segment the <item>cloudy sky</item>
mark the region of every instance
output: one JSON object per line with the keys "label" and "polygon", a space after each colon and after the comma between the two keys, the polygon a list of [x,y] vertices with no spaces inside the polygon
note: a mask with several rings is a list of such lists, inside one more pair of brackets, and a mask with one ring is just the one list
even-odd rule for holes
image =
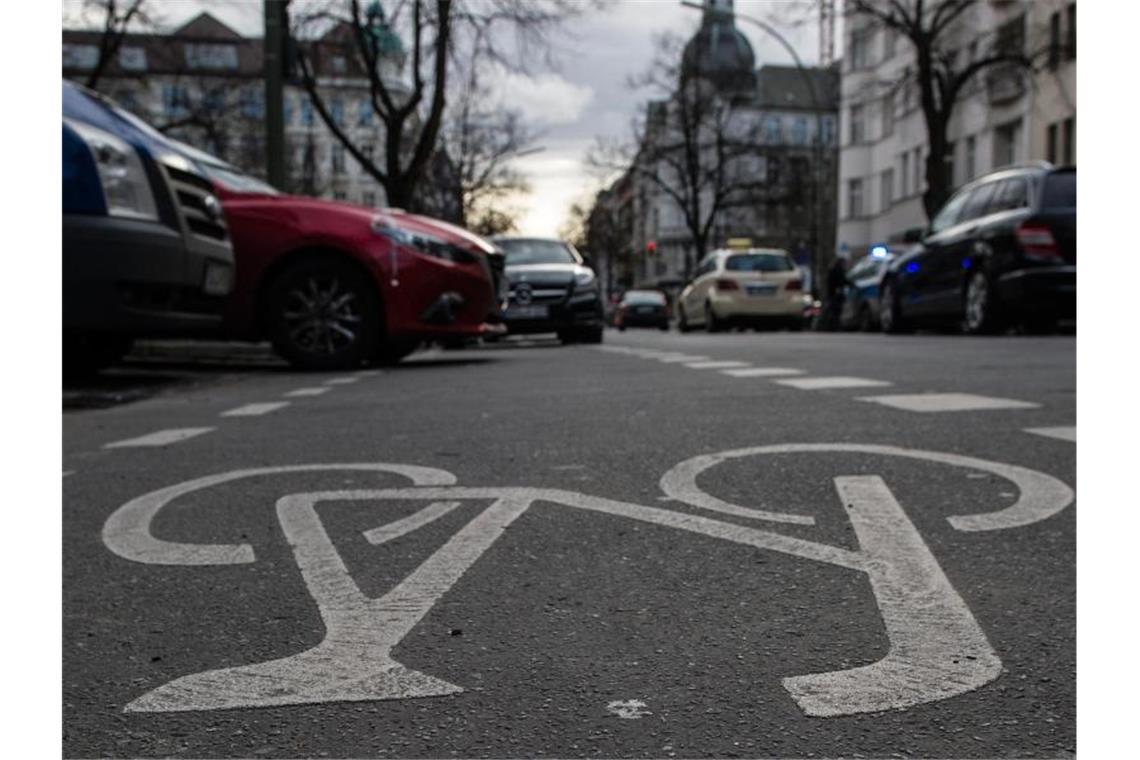
{"label": "cloudy sky", "polygon": [[[598,136],[627,137],[630,121],[648,94],[628,88],[629,77],[643,73],[653,60],[655,35],[669,31],[689,37],[699,25],[701,12],[681,6],[680,0],[615,0],[610,7],[576,19],[557,40],[557,68],[526,77],[512,73],[501,76],[498,89],[503,101],[520,109],[543,135],[538,144],[543,150],[517,160],[517,167],[530,178],[534,193],[517,204],[524,211],[520,229],[525,234],[554,235],[564,222],[571,202],[588,199],[599,187],[599,180],[585,167],[583,158]],[[247,36],[262,35],[262,0],[163,0],[158,6],[164,26],[174,27],[205,9]],[[750,15],[767,19],[803,17],[802,4],[777,0],[736,0],[737,25],[751,41],[758,64],[791,64],[790,56],[760,29],[742,19]],[[818,31],[816,25],[781,25],[780,30],[792,43],[806,65],[818,61]],[[73,0],[65,0],[65,16],[75,8]]]}

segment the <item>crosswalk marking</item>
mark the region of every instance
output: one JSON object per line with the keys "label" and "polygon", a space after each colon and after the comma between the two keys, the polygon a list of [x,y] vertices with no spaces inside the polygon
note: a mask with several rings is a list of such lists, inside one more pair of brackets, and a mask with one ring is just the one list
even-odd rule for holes
{"label": "crosswalk marking", "polygon": [[686,367],[696,369],[716,369],[741,368],[750,366],[747,362],[735,361],[702,361],[698,362],[691,362],[683,364]]}
{"label": "crosswalk marking", "polygon": [[1057,427],[1049,427],[1031,428],[1025,429],[1025,432],[1075,443],[1077,432],[1075,426],[1061,426]]}
{"label": "crosswalk marking", "polygon": [[1038,408],[1041,404],[1010,399],[962,393],[924,393],[920,394],[887,395],[858,398],[858,400],[872,402],[907,411],[920,412],[942,412],[1011,409],[1025,409]]}
{"label": "crosswalk marking", "polygon": [[326,386],[324,387],[309,387],[297,389],[284,394],[285,397],[306,397],[319,396],[333,389],[330,387]]}
{"label": "crosswalk marking", "polygon": [[219,416],[230,417],[260,416],[280,409],[289,405],[289,402],[263,402],[261,403],[250,403],[224,412]]}
{"label": "crosswalk marking", "polygon": [[803,390],[834,389],[889,386],[893,384],[887,381],[865,378],[842,376],[827,376],[825,377],[812,377],[774,380],[776,383]]}
{"label": "crosswalk marking", "polygon": [[730,369],[722,370],[722,374],[733,377],[740,378],[792,376],[805,374],[803,370],[790,368],[768,367],[750,367],[752,368]]}
{"label": "crosswalk marking", "polygon": [[152,447],[163,446],[179,442],[213,431],[214,427],[197,427],[195,428],[181,428],[162,430],[142,436],[106,444],[102,447],[106,449],[133,447]]}

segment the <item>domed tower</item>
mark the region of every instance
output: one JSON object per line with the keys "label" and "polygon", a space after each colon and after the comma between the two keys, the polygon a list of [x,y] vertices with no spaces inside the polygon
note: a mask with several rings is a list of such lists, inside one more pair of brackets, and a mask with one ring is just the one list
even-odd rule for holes
{"label": "domed tower", "polygon": [[756,84],[754,52],[746,37],[734,26],[733,0],[704,0],[704,12],[701,27],[684,48],[681,72],[682,84],[691,79],[697,78],[709,81],[722,93],[735,96],[751,96],[755,91]]}

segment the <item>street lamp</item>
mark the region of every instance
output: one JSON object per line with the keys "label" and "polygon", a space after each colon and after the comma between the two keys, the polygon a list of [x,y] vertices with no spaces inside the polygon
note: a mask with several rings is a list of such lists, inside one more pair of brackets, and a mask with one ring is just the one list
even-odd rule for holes
{"label": "street lamp", "polygon": [[[821,183],[822,161],[822,107],[815,88],[815,83],[793,47],[774,27],[760,19],[734,12],[733,17],[749,22],[759,27],[770,36],[777,40],[790,55],[797,69],[803,77],[816,115],[815,158],[815,179],[813,183],[812,202],[815,219],[811,229],[812,243],[811,248],[812,288],[813,294],[818,295],[821,276],[819,252],[821,237],[819,230],[822,223],[820,187]],[[705,11],[705,6],[693,0],[681,0],[681,5],[688,8]]]}

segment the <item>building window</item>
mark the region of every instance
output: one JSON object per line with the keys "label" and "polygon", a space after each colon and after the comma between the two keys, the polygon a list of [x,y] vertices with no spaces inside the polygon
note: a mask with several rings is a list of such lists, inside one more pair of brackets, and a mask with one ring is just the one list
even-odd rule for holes
{"label": "building window", "polygon": [[776,116],[767,116],[764,121],[765,129],[765,143],[773,145],[778,145],[782,143],[781,122],[780,118]]}
{"label": "building window", "polygon": [[1021,120],[1017,119],[994,128],[993,164],[995,168],[1015,163],[1020,153]]}
{"label": "building window", "polygon": [[147,67],[147,60],[145,48],[132,46],[133,47],[122,47],[119,52],[118,59],[120,67],[124,70],[131,71],[145,71]]}
{"label": "building window", "polygon": [[347,68],[347,62],[345,57],[341,55],[336,55],[331,57],[331,67],[334,73],[342,74],[346,72]]}
{"label": "building window", "polygon": [[333,145],[330,154],[331,162],[331,170],[334,175],[344,174],[345,170],[345,149],[343,145]]}
{"label": "building window", "polygon": [[848,182],[848,214],[849,218],[857,218],[863,216],[863,184],[862,179],[850,179]]}
{"label": "building window", "polygon": [[363,205],[370,207],[375,207],[376,203],[375,197],[375,193],[371,191],[364,191],[362,194],[362,201]]}
{"label": "building window", "polygon": [[346,192],[337,190],[333,192],[333,196],[334,200],[343,201],[347,199]]}
{"label": "building window", "polygon": [[850,38],[850,51],[849,56],[851,69],[856,70],[869,67],[871,62],[869,53],[875,30],[872,28],[853,31]]}
{"label": "building window", "polygon": [[360,150],[365,159],[370,163],[373,163],[374,147],[372,144],[366,144],[361,146]]}
{"label": "building window", "polygon": [[966,138],[964,168],[964,182],[972,179],[976,173],[976,136],[970,136]]}
{"label": "building window", "polygon": [[885,212],[889,209],[893,202],[894,182],[894,173],[893,168],[881,171],[880,180],[880,205],[881,211]]}
{"label": "building window", "polygon": [[921,192],[923,183],[922,180],[922,152],[921,148],[915,148],[913,160],[913,189],[916,194]]}
{"label": "building window", "polygon": [[163,110],[166,120],[173,120],[185,118],[190,114],[190,99],[188,89],[183,85],[163,84]]}
{"label": "building window", "polygon": [[1025,46],[1025,18],[1023,14],[1003,24],[997,29],[995,41],[995,50],[1000,53],[1011,54],[1023,54]]}
{"label": "building window", "polygon": [[779,187],[781,180],[781,162],[779,156],[773,156],[768,160],[767,171],[767,183],[773,187]]}
{"label": "building window", "polygon": [[187,43],[184,48],[185,61],[187,66],[192,69],[233,70],[238,68],[237,46],[227,44]]}
{"label": "building window", "polygon": [[292,124],[293,110],[293,99],[287,95],[283,97],[283,117],[285,126],[289,126]]}
{"label": "building window", "polygon": [[955,176],[956,166],[956,144],[953,142],[948,142],[944,153],[945,175],[948,180],[951,187],[956,186]]}
{"label": "building window", "polygon": [[894,131],[895,114],[894,109],[894,92],[889,92],[883,96],[881,103],[881,115],[882,119],[881,128],[881,136],[885,138],[893,135]]}
{"label": "building window", "polygon": [[1061,54],[1061,16],[1059,12],[1055,12],[1050,15],[1049,24],[1048,66],[1052,69],[1056,68],[1059,63]]}
{"label": "building window", "polygon": [[909,66],[904,68],[902,78],[896,89],[901,89],[903,99],[902,108],[903,114],[908,113],[911,109],[911,71]]}
{"label": "building window", "polygon": [[367,99],[363,99],[358,102],[358,114],[357,125],[363,127],[368,127],[372,125],[374,120],[374,113],[371,102]]}
{"label": "building window", "polygon": [[883,61],[893,58],[896,53],[897,33],[893,28],[883,27]]}
{"label": "building window", "polygon": [[909,184],[910,172],[910,155],[908,151],[901,154],[901,197],[905,198],[910,195],[910,188]]}
{"label": "building window", "polygon": [[1077,25],[1076,8],[1075,3],[1071,3],[1067,8],[1067,17],[1068,23],[1067,36],[1066,57],[1071,60],[1076,58],[1077,44]]}
{"label": "building window", "polygon": [[202,99],[202,108],[205,113],[214,115],[218,115],[222,113],[226,110],[227,103],[226,92],[221,89],[212,89],[203,94]]}
{"label": "building window", "polygon": [[1062,131],[1062,161],[1064,165],[1071,165],[1075,164],[1075,116],[1064,120]]}
{"label": "building window", "polygon": [[87,70],[94,69],[98,62],[99,56],[99,48],[95,45],[85,44],[81,45],[75,44],[64,44],[63,49],[63,68],[70,68]]}
{"label": "building window", "polygon": [[850,121],[850,140],[851,144],[858,144],[864,142],[864,126],[863,117],[864,111],[863,106],[860,104],[851,106],[849,111]]}
{"label": "building window", "polygon": [[822,119],[822,144],[829,146],[834,144],[836,131],[834,117],[830,116],[827,116]]}
{"label": "building window", "polygon": [[307,127],[312,127],[314,124],[314,110],[311,100],[307,97],[303,97],[301,100],[300,117],[301,125]]}
{"label": "building window", "polygon": [[245,88],[240,91],[240,109],[243,116],[252,119],[264,119],[264,92],[261,88],[253,87],[251,88]]}
{"label": "building window", "polygon": [[330,115],[334,123],[338,126],[343,126],[344,124],[345,109],[343,100],[338,96],[331,101],[330,108]]}
{"label": "building window", "polygon": [[1046,160],[1056,165],[1058,154],[1058,124],[1054,123],[1047,126],[1046,143]]}
{"label": "building window", "polygon": [[792,142],[796,145],[807,145],[807,137],[808,127],[806,118],[798,117],[793,121],[792,130]]}

